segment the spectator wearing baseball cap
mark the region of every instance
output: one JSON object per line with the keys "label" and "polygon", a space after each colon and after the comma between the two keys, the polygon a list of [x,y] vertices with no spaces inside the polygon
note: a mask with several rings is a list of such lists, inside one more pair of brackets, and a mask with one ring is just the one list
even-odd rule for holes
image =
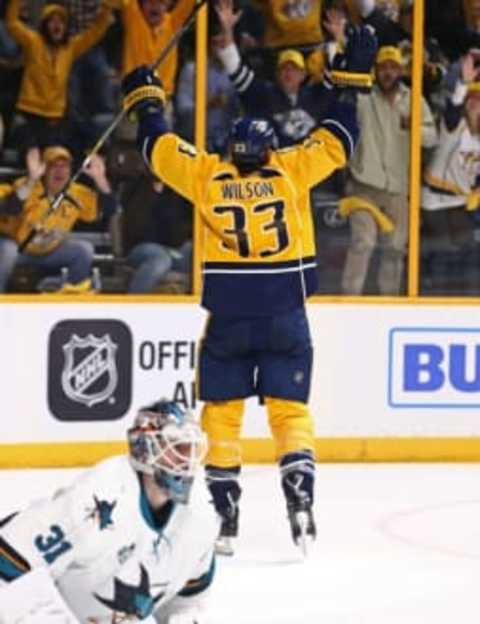
{"label": "spectator wearing baseball cap", "polygon": [[305,60],[302,53],[295,49],[288,49],[279,53],[277,63],[277,67],[280,67],[286,63],[292,63],[296,67],[302,70],[305,70]]}
{"label": "spectator wearing baseball cap", "polygon": [[242,59],[234,38],[234,27],[239,18],[239,14],[234,12],[232,0],[218,0],[216,7],[220,29],[217,39],[217,53],[225,68],[247,114],[268,119],[273,124],[280,147],[292,145],[303,140],[326,112],[331,100],[330,93],[323,83],[308,83],[307,78],[307,70],[305,58],[301,52],[294,48],[285,49],[277,55],[275,78],[272,82],[260,79],[252,68]]}
{"label": "spectator wearing baseball cap", "polygon": [[47,144],[60,138],[64,140],[67,133],[67,95],[68,79],[73,62],[101,39],[110,23],[111,15],[110,5],[116,0],[105,0],[95,22],[89,28],[70,38],[68,31],[69,16],[65,7],[59,3],[46,4],[42,9],[38,31],[27,26],[20,18],[21,0],[10,0],[7,7],[6,24],[9,31],[23,49],[25,60],[24,70],[16,106],[16,116],[13,124],[18,128],[17,139],[29,145],[38,145]]}
{"label": "spectator wearing baseball cap", "polygon": [[460,62],[460,74],[449,97],[440,125],[440,140],[427,164],[423,176],[422,201],[422,255],[421,294],[466,296],[479,294],[479,253],[475,233],[478,228],[478,210],[480,206],[480,72],[474,55],[469,53]]}
{"label": "spectator wearing baseball cap", "polygon": [[[375,84],[369,95],[359,94],[357,104],[357,116],[361,132],[357,147],[349,166],[349,179],[346,186],[351,237],[342,277],[342,293],[349,295],[363,295],[371,258],[376,247],[380,243],[380,255],[378,272],[376,281],[378,290],[374,294],[393,296],[402,294],[404,267],[408,235],[408,188],[410,153],[410,121],[411,91],[402,81],[404,69],[401,51],[396,46],[383,46],[378,50],[375,66]],[[436,144],[437,132],[433,116],[427,102],[423,100],[421,134],[423,147],[432,147]],[[381,223],[390,224],[385,228]]]}
{"label": "spectator wearing baseball cap", "polygon": [[377,66],[381,64],[389,62],[395,64],[401,68],[403,67],[403,62],[401,50],[397,47],[393,46],[382,46],[378,51],[375,63]]}
{"label": "spectator wearing baseball cap", "polygon": [[[99,155],[92,156],[85,173],[89,183],[77,182],[68,185],[72,172],[72,153],[62,145],[53,145],[40,152],[39,148],[31,148],[27,153],[27,175],[9,184],[0,185],[0,292],[5,292],[11,274],[16,264],[33,266],[47,273],[59,274],[61,268],[66,267],[68,274],[68,283],[65,289],[71,292],[87,292],[90,287],[90,275],[94,252],[93,246],[89,241],[73,238],[68,235],[78,220],[88,222],[98,221],[107,222],[118,207],[107,177],[104,163]],[[65,192],[60,203],[55,209],[51,210],[52,201],[61,193]]]}

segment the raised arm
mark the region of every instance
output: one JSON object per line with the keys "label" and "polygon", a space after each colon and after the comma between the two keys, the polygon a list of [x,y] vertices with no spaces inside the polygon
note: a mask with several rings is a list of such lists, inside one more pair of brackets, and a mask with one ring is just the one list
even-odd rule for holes
{"label": "raised arm", "polygon": [[200,172],[205,173],[205,161],[215,162],[219,157],[202,152],[197,152],[194,146],[181,139],[176,135],[169,132],[163,114],[163,109],[166,99],[165,93],[158,78],[148,66],[141,66],[126,76],[122,83],[122,87],[124,95],[123,105],[130,120],[138,120],[137,144],[147,165],[155,175],[181,195],[191,201],[195,201],[195,189],[200,177]]}
{"label": "raised arm", "polygon": [[177,29],[180,28],[184,23],[188,16],[191,12],[197,0],[182,0],[177,2],[175,6],[171,12],[172,24],[176,30]]}
{"label": "raised arm", "polygon": [[38,35],[21,20],[19,16],[21,0],[11,0],[8,4],[6,15],[6,26],[9,32],[22,47],[28,47],[31,43]]}
{"label": "raised arm", "polygon": [[277,155],[283,167],[292,170],[296,178],[302,181],[305,188],[310,188],[328,177],[334,170],[344,167],[352,155],[359,135],[359,130],[356,117],[356,100],[358,90],[369,89],[370,71],[375,59],[377,46],[376,39],[368,27],[348,29],[345,52],[334,59],[328,73],[328,80],[331,92],[331,105],[325,116],[303,145],[293,148],[278,151]]}
{"label": "raised arm", "polygon": [[475,66],[475,58],[473,54],[469,53],[460,60],[460,73],[456,81],[452,91],[447,99],[447,103],[444,114],[444,120],[447,131],[452,132],[456,129],[463,117],[464,107],[464,103],[467,96],[469,84],[475,82],[478,78],[478,70]]}
{"label": "raised arm", "polygon": [[234,29],[241,16],[241,11],[234,12],[232,0],[217,0],[215,7],[221,29],[214,39],[216,52],[238,94],[247,113],[256,116],[263,116],[269,97],[269,86],[266,82],[259,80],[250,66],[242,60],[239,50],[234,37]]}
{"label": "raised arm", "polygon": [[71,44],[73,47],[73,53],[75,58],[79,57],[91,48],[102,39],[111,22],[111,12],[112,8],[121,8],[121,0],[103,0],[103,3],[94,21],[88,28],[71,38]]}
{"label": "raised arm", "polygon": [[364,23],[368,24],[374,28],[380,46],[387,45],[398,45],[399,42],[410,38],[401,26],[377,6],[375,0],[354,0],[354,4],[359,12]]}

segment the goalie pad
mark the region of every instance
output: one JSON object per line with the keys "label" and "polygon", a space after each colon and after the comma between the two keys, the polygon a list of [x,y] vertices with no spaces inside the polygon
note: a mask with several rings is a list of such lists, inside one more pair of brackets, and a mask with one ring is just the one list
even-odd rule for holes
{"label": "goalie pad", "polygon": [[208,612],[206,603],[208,599],[209,589],[192,597],[183,597],[178,595],[155,614],[158,624],[207,624]]}
{"label": "goalie pad", "polygon": [[0,624],[41,624],[79,624],[78,620],[71,611],[61,596],[46,568],[41,567],[25,574],[9,584],[0,587]]}

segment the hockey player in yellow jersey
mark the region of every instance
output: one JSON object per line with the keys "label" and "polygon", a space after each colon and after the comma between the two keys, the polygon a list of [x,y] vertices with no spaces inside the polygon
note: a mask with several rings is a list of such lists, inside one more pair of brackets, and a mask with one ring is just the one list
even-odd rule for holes
{"label": "hockey player in yellow jersey", "polygon": [[[301,145],[276,151],[274,133],[268,120],[244,118],[234,122],[230,140],[230,161],[224,161],[217,155],[199,151],[168,130],[163,117],[163,89],[148,67],[139,67],[123,81],[124,105],[130,118],[139,119],[138,142],[143,155],[154,174],[191,202],[203,221],[202,261],[203,281],[202,305],[211,313],[201,346],[198,370],[199,398],[205,402],[202,417],[203,428],[208,433],[207,479],[216,509],[222,518],[221,538],[235,537],[238,531],[238,505],[241,490],[238,482],[241,466],[239,447],[244,401],[247,397],[258,396],[265,404],[280,466],[281,479],[294,541],[303,545],[316,534],[313,513],[314,471],[314,432],[313,421],[307,407],[312,367],[312,349],[305,307],[306,298],[316,290],[316,269],[314,237],[309,201],[310,189],[346,163],[354,148],[358,133],[353,103],[336,100],[328,115]],[[343,83],[364,85],[375,55],[376,40],[368,29],[351,29],[341,66]]]}

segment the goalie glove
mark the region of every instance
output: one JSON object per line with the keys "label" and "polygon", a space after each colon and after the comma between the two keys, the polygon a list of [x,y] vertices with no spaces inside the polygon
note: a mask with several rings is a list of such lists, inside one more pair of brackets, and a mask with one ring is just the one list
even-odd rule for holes
{"label": "goalie glove", "polygon": [[166,100],[166,95],[161,82],[150,67],[142,65],[126,75],[122,82],[123,102],[123,107],[130,121],[138,121],[142,116],[152,113],[162,113]]}
{"label": "goalie glove", "polygon": [[356,90],[368,91],[373,84],[372,69],[374,65],[378,46],[377,39],[371,26],[361,26],[359,27],[349,26],[346,33],[346,44],[343,52],[337,52],[333,58],[326,72],[328,82],[332,85],[339,88],[352,88]]}

